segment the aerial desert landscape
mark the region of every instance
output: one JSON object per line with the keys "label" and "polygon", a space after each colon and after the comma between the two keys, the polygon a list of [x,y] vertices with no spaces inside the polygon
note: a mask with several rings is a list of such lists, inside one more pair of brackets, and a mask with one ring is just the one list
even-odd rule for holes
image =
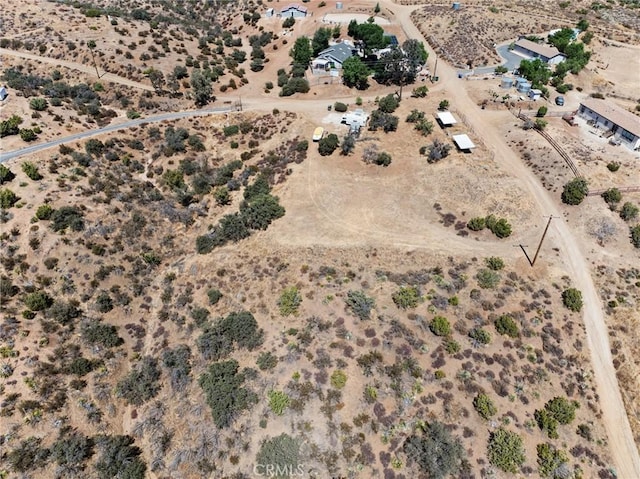
{"label": "aerial desert landscape", "polygon": [[640,5],[637,0],[473,1],[438,3],[421,0],[270,1],[92,0],[87,2],[24,0],[3,5],[0,21],[0,478],[180,479],[327,478],[443,479],[463,478],[639,479],[640,473]]}

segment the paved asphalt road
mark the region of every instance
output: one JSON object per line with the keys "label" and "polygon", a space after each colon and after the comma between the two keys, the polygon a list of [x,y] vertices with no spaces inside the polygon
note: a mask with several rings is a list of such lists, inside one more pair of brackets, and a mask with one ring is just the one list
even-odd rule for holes
{"label": "paved asphalt road", "polygon": [[[520,61],[524,59],[523,57],[513,53],[509,49],[509,43],[496,47],[496,51],[504,61],[499,64],[506,67],[511,72],[517,69],[520,65]],[[497,65],[492,65],[494,66],[479,67],[472,70],[459,70],[458,73],[464,75],[473,72],[473,74],[480,74],[493,73]]]}
{"label": "paved asphalt road", "polygon": [[0,154],[0,163],[14,158],[33,153],[66,143],[105,133],[126,129],[146,123],[152,123],[183,118],[199,116],[204,116],[212,114],[234,111],[233,105],[226,106],[208,109],[169,113],[143,118],[133,120],[123,123],[111,125],[101,128],[90,130],[43,143],[33,145],[20,149]]}

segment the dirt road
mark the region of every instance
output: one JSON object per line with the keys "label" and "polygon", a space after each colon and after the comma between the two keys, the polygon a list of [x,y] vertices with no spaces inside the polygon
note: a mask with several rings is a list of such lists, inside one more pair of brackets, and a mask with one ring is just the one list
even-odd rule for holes
{"label": "dirt road", "polygon": [[[81,71],[90,75],[95,75],[95,71],[94,66],[62,60],[42,56],[30,53],[12,50],[4,48],[0,48],[0,55],[5,55],[37,61],[58,66],[62,66],[71,69]],[[150,85],[138,82],[110,73],[102,71],[99,78],[102,80],[148,91],[154,91],[154,88]]]}
{"label": "dirt road", "polygon": [[[583,252],[584,244],[574,236],[557,203],[543,187],[532,171],[526,167],[508,146],[501,135],[492,126],[487,116],[498,113],[481,110],[466,93],[464,81],[457,78],[456,70],[441,61],[438,66],[440,81],[450,93],[454,105],[464,112],[470,125],[482,136],[482,140],[494,151],[496,159],[506,171],[520,180],[544,213],[559,218],[551,223],[549,242],[560,249],[574,285],[582,291],[585,306],[583,315],[599,399],[614,465],[619,479],[640,479],[640,460],[620,392],[612,357],[602,304],[591,276],[591,272]],[[417,7],[397,5],[388,1],[380,1],[381,6],[393,11],[408,37],[420,39],[428,46],[427,42],[411,20],[410,14]],[[434,53],[428,48],[432,63],[435,57]]]}

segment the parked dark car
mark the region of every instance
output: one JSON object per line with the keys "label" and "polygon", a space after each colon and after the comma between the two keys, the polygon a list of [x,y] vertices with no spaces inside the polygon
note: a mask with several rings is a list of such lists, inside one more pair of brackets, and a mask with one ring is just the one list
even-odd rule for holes
{"label": "parked dark car", "polygon": [[555,99],[555,101],[556,105],[561,106],[563,106],[565,102],[564,97],[562,96],[557,96]]}

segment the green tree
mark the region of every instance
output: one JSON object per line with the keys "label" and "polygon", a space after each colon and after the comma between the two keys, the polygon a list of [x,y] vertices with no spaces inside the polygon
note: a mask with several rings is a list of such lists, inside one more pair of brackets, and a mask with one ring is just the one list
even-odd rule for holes
{"label": "green tree", "polygon": [[315,31],[312,41],[312,52],[313,56],[316,56],[322,51],[329,47],[329,41],[332,36],[332,28],[326,27],[320,27]]}
{"label": "green tree", "polygon": [[370,74],[369,68],[361,61],[360,57],[352,56],[343,62],[342,72],[344,84],[349,87],[354,87],[360,90],[365,90],[368,86],[368,78]]}
{"label": "green tree", "polygon": [[25,129],[20,129],[19,132],[21,139],[26,142],[30,142],[36,140],[37,136],[36,132],[32,129],[24,128]]}
{"label": "green tree", "polygon": [[393,94],[389,94],[379,100],[378,105],[379,110],[385,113],[393,113],[398,107],[400,102],[397,97]]}
{"label": "green tree", "polygon": [[633,227],[630,227],[630,234],[631,242],[635,248],[640,248],[640,225],[637,225]]}
{"label": "green tree", "polygon": [[23,121],[21,117],[15,114],[9,118],[0,122],[0,137],[6,137],[4,136],[14,135],[18,134],[20,130],[19,126]]}
{"label": "green tree", "polygon": [[521,75],[531,82],[534,88],[540,88],[548,83],[551,76],[551,72],[545,62],[538,58],[531,60],[522,60],[520,63],[519,70]]}
{"label": "green tree", "polygon": [[140,457],[142,452],[140,448],[133,445],[135,441],[131,436],[98,436],[96,443],[101,453],[95,466],[99,479],[112,479],[116,477],[125,479],[144,479],[146,475],[146,465]]}
{"label": "green tree", "polygon": [[264,195],[259,195],[255,197],[250,201],[243,201],[240,206],[240,216],[247,228],[258,230],[266,230],[273,220],[280,218],[285,215],[285,208],[280,205],[278,198],[269,194]]}
{"label": "green tree", "polygon": [[562,198],[563,203],[571,205],[579,205],[584,199],[588,193],[588,185],[586,180],[581,177],[577,177],[565,184],[563,190],[561,198]]}
{"label": "green tree", "polygon": [[39,170],[35,164],[30,162],[24,162],[21,167],[23,172],[31,179],[35,181],[39,181],[43,178],[39,171]]}
{"label": "green tree", "polygon": [[35,311],[41,311],[46,309],[52,306],[54,302],[53,298],[49,294],[44,291],[36,291],[26,295],[24,299],[24,303],[30,310]]}
{"label": "green tree", "polygon": [[465,455],[465,451],[459,439],[453,437],[444,425],[436,421],[420,426],[422,434],[412,434],[404,442],[403,449],[409,463],[415,462],[423,472],[427,474],[430,479],[444,479],[456,474],[461,470]]}
{"label": "green tree", "polygon": [[62,468],[63,476],[79,476],[86,466],[86,461],[92,457],[94,453],[94,440],[76,431],[75,431],[57,440],[53,445],[51,449],[51,455],[53,460]]}
{"label": "green tree", "polygon": [[548,108],[544,105],[540,107],[539,108],[537,111],[536,116],[540,118],[544,117],[547,113],[548,112]]}
{"label": "green tree", "polygon": [[306,69],[309,63],[313,56],[313,52],[309,38],[305,36],[300,36],[295,42],[290,52],[290,55],[293,59],[293,64],[296,65],[302,66]]}
{"label": "green tree", "polygon": [[469,330],[468,336],[472,339],[482,344],[489,344],[491,341],[491,336],[489,332],[481,328],[477,327]]}
{"label": "green tree", "polygon": [[504,261],[502,258],[498,257],[487,257],[489,258],[485,258],[485,263],[488,268],[494,271],[498,271],[503,269],[504,267]]}
{"label": "green tree", "polygon": [[132,371],[120,381],[116,384],[116,394],[125,399],[128,403],[136,406],[140,406],[157,395],[161,387],[159,381],[161,374],[158,364],[157,359],[149,356],[144,356],[136,368]]}
{"label": "green tree", "polygon": [[467,222],[467,226],[470,230],[475,231],[480,231],[484,229],[486,225],[484,217],[477,217],[473,218]]}
{"label": "green tree", "polygon": [[212,97],[213,88],[212,88],[211,81],[207,75],[198,69],[194,69],[192,73],[190,83],[193,90],[193,97],[197,106],[203,106],[209,103],[211,101],[216,99]]}
{"label": "green tree", "polygon": [[581,291],[574,288],[569,288],[563,291],[562,296],[563,304],[570,310],[574,312],[578,312],[582,309],[583,303]]}
{"label": "green tree", "polygon": [[503,471],[515,474],[524,463],[526,459],[523,442],[522,438],[516,433],[508,431],[502,428],[500,428],[490,434],[488,446],[488,456],[489,462]]}
{"label": "green tree", "polygon": [[589,27],[590,24],[589,23],[585,18],[581,18],[578,22],[576,26],[576,28],[577,28],[582,32],[586,31]]}
{"label": "green tree", "polygon": [[319,142],[319,152],[321,156],[328,156],[332,154],[336,150],[339,145],[339,141],[338,136],[332,133],[322,138]]}
{"label": "green tree", "polygon": [[473,405],[475,409],[478,413],[483,419],[488,420],[497,413],[497,409],[495,405],[489,396],[483,393],[476,395],[473,401]]}
{"label": "green tree", "polygon": [[383,28],[374,23],[365,23],[359,24],[353,20],[349,25],[348,34],[357,40],[361,41],[363,45],[363,52],[365,56],[369,56],[374,49],[381,49],[387,46],[390,41],[388,37],[385,37]]}
{"label": "green tree", "polygon": [[450,104],[448,100],[444,99],[445,100],[440,101],[438,108],[440,110],[446,110],[449,108]]}

